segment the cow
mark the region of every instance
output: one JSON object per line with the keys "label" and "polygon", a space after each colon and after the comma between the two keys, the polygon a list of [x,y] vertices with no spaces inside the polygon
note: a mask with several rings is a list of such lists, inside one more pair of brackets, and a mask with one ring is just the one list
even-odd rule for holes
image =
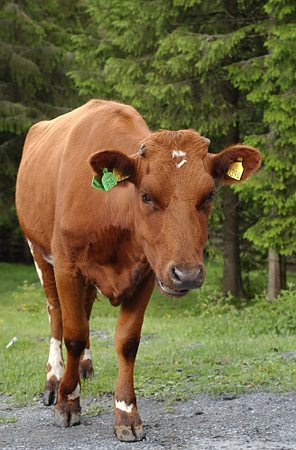
{"label": "cow", "polygon": [[[144,436],[143,425],[138,412],[134,388],[133,372],[145,310],[155,285],[167,297],[181,297],[202,285],[205,275],[203,252],[207,239],[208,219],[217,183],[232,184],[246,179],[260,167],[260,151],[243,144],[232,145],[216,155],[208,152],[209,139],[191,129],[175,131],[163,130],[152,133],[142,117],[133,107],[115,102],[95,99],[55,119],[34,124],[26,138],[16,183],[16,206],[20,225],[29,244],[39,276],[45,292],[50,323],[51,337],[43,401],[45,405],[54,404],[54,421],[57,426],[66,427],[79,424],[81,419],[80,394],[80,379],[91,377],[93,372],[89,338],[89,319],[98,289],[116,306],[121,305],[114,337],[118,360],[118,377],[114,400],[115,423],[114,432],[120,441],[142,440]],[[68,353],[65,368],[62,353],[62,340]]]}

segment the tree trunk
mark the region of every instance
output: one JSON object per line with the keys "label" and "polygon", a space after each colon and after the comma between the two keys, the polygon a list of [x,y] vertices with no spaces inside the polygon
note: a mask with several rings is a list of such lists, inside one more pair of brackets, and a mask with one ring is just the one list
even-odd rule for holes
{"label": "tree trunk", "polygon": [[[224,198],[223,203],[224,221],[223,229],[224,247],[223,255],[224,263],[222,288],[224,293],[230,293],[234,296],[240,298],[245,297],[242,282],[240,256],[239,235],[239,196],[229,187],[224,188]],[[237,90],[228,80],[223,86],[223,95],[233,115],[237,112],[239,95]],[[225,13],[225,31],[231,31],[233,26],[232,20],[237,14],[237,0],[224,0]],[[239,124],[238,121],[229,128],[225,141],[226,146],[239,142]]]}
{"label": "tree trunk", "polygon": [[280,255],[280,271],[281,285],[281,289],[286,289],[287,287],[287,267],[286,256],[282,255]]}
{"label": "tree trunk", "polygon": [[280,258],[278,253],[276,252],[271,248],[270,247],[268,254],[268,291],[267,296],[269,301],[271,301],[275,299],[278,295],[281,289],[281,283],[280,262]]}
{"label": "tree trunk", "polygon": [[237,194],[229,187],[226,187],[224,193],[223,205],[224,217],[224,227],[223,231],[224,247],[223,258],[224,256],[223,280],[223,284],[222,288],[224,293],[230,293],[236,297],[243,298],[245,295],[243,289],[241,271],[239,241],[239,199]]}
{"label": "tree trunk", "polygon": [[285,256],[279,254],[274,250],[270,247],[268,254],[268,288],[267,297],[270,302],[274,300],[279,294],[281,290],[286,288],[286,260]]}
{"label": "tree trunk", "polygon": [[[223,232],[224,247],[223,252],[223,275],[222,288],[224,293],[229,293],[238,298],[244,298],[245,296],[242,280],[241,271],[239,233],[239,196],[229,187],[224,187],[223,208],[224,217]],[[225,88],[224,94],[230,106],[234,110],[237,108],[238,94],[235,88],[229,83]],[[238,123],[230,129],[226,137],[225,142],[226,146],[239,142],[239,128]]]}

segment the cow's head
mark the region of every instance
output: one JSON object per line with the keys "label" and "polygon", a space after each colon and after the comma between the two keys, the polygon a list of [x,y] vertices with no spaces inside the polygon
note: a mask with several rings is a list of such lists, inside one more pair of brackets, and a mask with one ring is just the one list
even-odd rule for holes
{"label": "cow's head", "polygon": [[[158,286],[163,293],[175,297],[184,295],[190,290],[202,286],[205,274],[203,259],[203,252],[208,234],[208,219],[214,196],[216,183],[230,184],[237,183],[246,179],[260,167],[261,155],[256,149],[240,144],[229,147],[217,154],[208,153],[209,140],[193,130],[169,131],[164,130],[152,134],[141,143],[137,154],[129,156],[117,151],[105,151],[94,154],[90,159],[90,164],[98,175],[102,177],[102,169],[106,167],[111,171],[116,168],[123,176],[129,177],[123,184],[129,182],[135,185],[133,202],[135,234],[142,245],[146,256],[156,276]],[[227,173],[231,164],[242,159],[243,172],[239,181],[230,177]]]}

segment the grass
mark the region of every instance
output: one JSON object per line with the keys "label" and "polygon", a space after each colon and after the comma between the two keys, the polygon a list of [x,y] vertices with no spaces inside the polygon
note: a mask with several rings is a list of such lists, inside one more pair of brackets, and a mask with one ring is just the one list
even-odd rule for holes
{"label": "grass", "polygon": [[[222,268],[218,265],[208,265],[207,281],[201,290],[190,293],[186,298],[172,300],[162,296],[155,290],[146,313],[141,343],[136,363],[135,382],[138,396],[150,396],[171,403],[179,399],[183,400],[197,393],[206,392],[215,395],[223,393],[238,393],[256,389],[274,391],[284,391],[296,389],[296,362],[292,359],[284,359],[281,354],[296,349],[296,292],[293,286],[272,304],[267,303],[263,295],[258,295],[246,305],[237,304],[230,296],[225,298],[219,293],[218,284]],[[45,378],[45,369],[48,353],[49,329],[43,293],[33,267],[17,265],[0,264],[0,393],[13,396],[14,400],[22,404],[29,403],[43,391]],[[95,397],[105,393],[113,392],[117,373],[117,366],[113,338],[118,309],[112,307],[106,299],[101,299],[95,303],[91,321],[91,342],[94,360],[95,378],[91,381],[83,382],[83,397]],[[8,349],[4,348],[15,335],[19,339]]]}
{"label": "grass", "polygon": [[15,423],[17,422],[17,418],[15,417],[1,417],[0,415],[0,424],[4,424]]}

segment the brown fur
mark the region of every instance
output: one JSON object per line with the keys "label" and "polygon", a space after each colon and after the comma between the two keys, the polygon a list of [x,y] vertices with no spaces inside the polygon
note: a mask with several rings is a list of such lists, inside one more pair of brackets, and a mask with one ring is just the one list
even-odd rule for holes
{"label": "brown fur", "polygon": [[[259,151],[240,144],[215,155],[208,154],[207,141],[194,130],[151,132],[142,118],[132,107],[112,102],[93,100],[79,108],[55,119],[34,125],[28,133],[17,180],[16,201],[18,216],[25,235],[32,243],[38,257],[54,255],[54,270],[44,261],[39,262],[48,273],[46,290],[61,308],[52,327],[57,335],[63,334],[68,351],[66,369],[60,386],[55,418],[57,424],[72,425],[71,413],[75,424],[80,405],[67,399],[79,381],[79,363],[83,347],[89,348],[89,336],[88,321],[94,297],[93,283],[116,305],[121,304],[116,334],[116,343],[119,365],[118,380],[115,397],[118,401],[135,402],[133,383],[134,358],[144,315],[156,278],[174,293],[176,280],[172,280],[172,268],[177,267],[191,274],[203,265],[203,251],[207,237],[207,224],[215,178],[227,183],[235,182],[226,175],[229,164],[241,155],[245,169],[243,179],[251,175],[260,165]],[[105,167],[111,171],[115,168],[130,177],[108,192],[102,192],[91,187],[91,180],[94,173],[100,178]],[[142,425],[135,406],[132,415],[115,409],[118,436],[132,436],[131,428]],[[171,157],[174,150],[185,152],[186,156],[179,158]],[[150,204],[143,202],[142,193],[152,198]],[[187,163],[177,169],[176,163],[185,158]],[[144,435],[139,429],[133,438]],[[130,427],[129,432],[123,433],[123,427]],[[145,149],[138,153],[142,143]]]}

